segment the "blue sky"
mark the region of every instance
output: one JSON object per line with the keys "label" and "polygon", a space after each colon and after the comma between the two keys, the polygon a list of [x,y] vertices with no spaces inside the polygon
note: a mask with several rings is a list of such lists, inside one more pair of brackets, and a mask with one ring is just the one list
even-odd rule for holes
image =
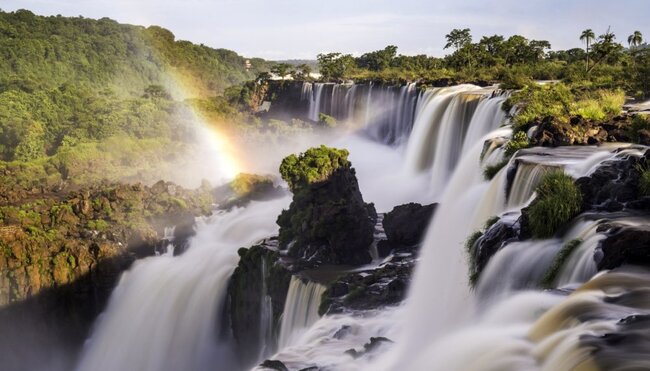
{"label": "blue sky", "polygon": [[443,56],[444,35],[453,28],[471,28],[475,39],[496,33],[506,35],[521,34],[529,38],[549,40],[555,50],[581,46],[578,36],[582,29],[591,28],[598,34],[603,33],[609,25],[621,41],[637,28],[650,40],[650,0],[376,0],[89,0],[0,0],[0,8],[7,11],[23,8],[45,15],[84,16],[94,18],[108,17],[124,23],[149,25],[156,24],[168,28],[179,38],[216,47],[228,48],[247,56],[257,56],[269,59],[314,58],[320,52],[338,51],[357,55],[364,52],[379,49],[390,44],[397,45],[400,53]]}

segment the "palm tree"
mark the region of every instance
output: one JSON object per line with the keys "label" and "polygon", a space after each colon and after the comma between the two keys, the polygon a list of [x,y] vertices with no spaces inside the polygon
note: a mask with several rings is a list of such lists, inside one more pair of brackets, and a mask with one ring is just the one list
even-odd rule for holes
{"label": "palm tree", "polygon": [[581,41],[586,42],[586,69],[588,72],[589,68],[589,50],[590,42],[595,39],[595,35],[592,29],[587,29],[582,32],[580,39]]}
{"label": "palm tree", "polygon": [[633,66],[635,69],[636,65],[636,53],[635,49],[642,43],[643,39],[642,34],[641,32],[637,30],[632,34],[628,37],[627,41],[629,46],[632,53],[633,61]]}
{"label": "palm tree", "polygon": [[639,31],[634,31],[634,33],[633,34],[629,36],[627,40],[630,47],[630,48],[634,47],[638,47],[642,42],[643,40],[642,33]]}

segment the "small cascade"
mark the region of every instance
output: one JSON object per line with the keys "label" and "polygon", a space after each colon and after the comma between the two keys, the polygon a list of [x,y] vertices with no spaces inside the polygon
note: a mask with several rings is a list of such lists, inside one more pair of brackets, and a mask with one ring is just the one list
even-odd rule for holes
{"label": "small cascade", "polygon": [[539,184],[544,175],[559,168],[555,166],[536,163],[530,163],[523,161],[519,161],[514,179],[507,198],[507,209],[512,209],[519,208],[527,204],[534,195],[535,190]]}
{"label": "small cascade", "polygon": [[260,325],[259,327],[260,331],[259,338],[261,339],[260,343],[262,345],[258,359],[263,359],[272,353],[274,350],[269,348],[269,344],[273,344],[273,315],[272,300],[268,293],[268,286],[267,281],[269,274],[266,259],[261,259],[262,267],[261,277],[262,277],[261,303],[260,314]]}
{"label": "small cascade", "polygon": [[326,289],[324,285],[309,281],[305,282],[300,278],[296,276],[292,276],[283,313],[278,345],[279,343],[279,350],[295,343],[306,330],[320,318],[318,311],[321,302],[321,298]]}
{"label": "small cascade", "polygon": [[172,227],[165,227],[163,232],[163,236],[160,248],[156,248],[155,255],[162,255],[173,256],[175,248],[174,244],[175,236],[175,231],[176,227],[174,226]]}

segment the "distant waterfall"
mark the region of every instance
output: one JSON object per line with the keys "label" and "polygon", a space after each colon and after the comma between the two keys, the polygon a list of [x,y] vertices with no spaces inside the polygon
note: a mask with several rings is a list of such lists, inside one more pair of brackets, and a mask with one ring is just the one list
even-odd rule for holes
{"label": "distant waterfall", "polygon": [[326,114],[342,122],[350,122],[361,126],[369,136],[376,140],[388,144],[397,144],[405,140],[411,132],[418,96],[416,85],[412,83],[401,86],[391,86],[368,84],[361,85],[353,84],[348,85],[320,83],[304,83],[302,90],[303,97],[308,97],[308,119],[318,122],[320,113]]}
{"label": "distant waterfall", "polygon": [[320,318],[318,311],[321,302],[321,298],[326,289],[323,285],[309,281],[304,283],[302,279],[296,276],[292,276],[282,317],[282,320],[278,344],[280,349],[296,342],[302,333],[306,330]]}

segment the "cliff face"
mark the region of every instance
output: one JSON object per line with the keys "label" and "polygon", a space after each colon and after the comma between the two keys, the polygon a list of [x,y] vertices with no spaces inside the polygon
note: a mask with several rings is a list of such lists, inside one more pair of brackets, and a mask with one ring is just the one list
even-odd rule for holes
{"label": "cliff face", "polygon": [[[136,259],[152,255],[165,249],[167,244],[172,243],[176,252],[183,252],[186,239],[192,235],[195,217],[209,212],[214,199],[209,189],[185,190],[171,183],[159,182],[152,186],[113,184],[96,185],[67,192],[52,189],[24,192],[17,190],[6,198],[14,201],[0,204],[0,333],[4,334],[0,342],[0,353],[17,357],[3,361],[3,368],[12,369],[12,364],[34,370],[55,361],[47,357],[62,357],[69,349],[72,355],[86,337],[94,319],[103,309],[120,276]],[[165,241],[165,228],[176,226],[172,241]],[[27,349],[34,350],[28,355],[20,354]],[[63,370],[68,360],[56,360],[64,363]]]}
{"label": "cliff face", "polygon": [[[262,353],[265,346],[269,351],[277,348],[276,341],[279,335],[280,321],[286,299],[292,273],[280,262],[280,255],[277,249],[277,240],[269,240],[247,249],[243,248],[239,250],[240,260],[232,276],[228,288],[227,303],[224,313],[224,320],[231,325],[222,327],[226,329],[232,328],[232,334],[236,344],[237,355],[242,365],[255,362]],[[269,324],[271,328],[262,328]],[[270,332],[263,336],[265,330]],[[267,314],[271,318],[264,318]]]}

